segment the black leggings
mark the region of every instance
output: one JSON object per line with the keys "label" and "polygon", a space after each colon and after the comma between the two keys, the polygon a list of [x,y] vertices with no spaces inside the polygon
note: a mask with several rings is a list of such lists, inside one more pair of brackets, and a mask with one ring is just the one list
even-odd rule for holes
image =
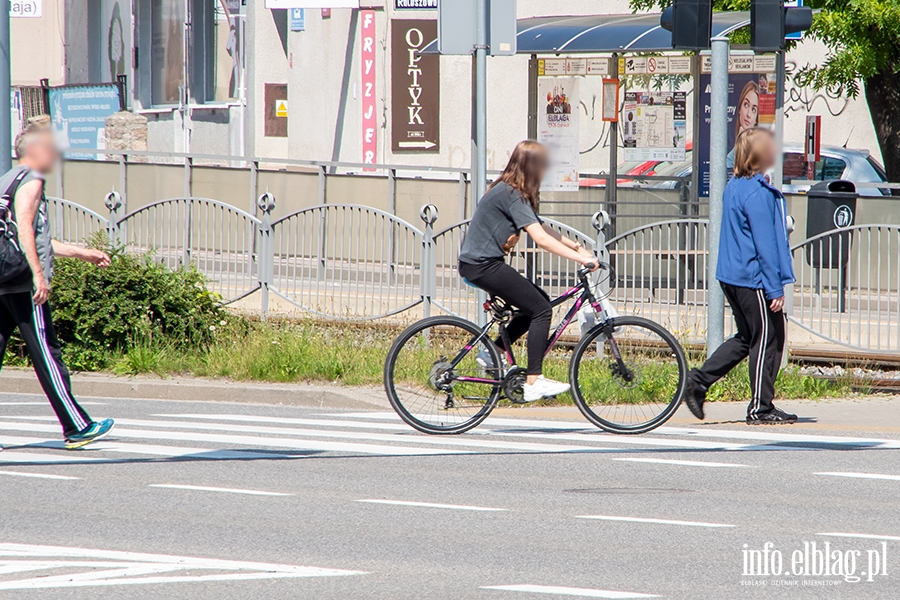
{"label": "black leggings", "polygon": [[[552,312],[549,296],[537,286],[525,278],[502,260],[495,260],[490,262],[477,265],[460,262],[458,269],[461,276],[471,283],[492,295],[500,297],[519,310],[519,315],[510,321],[506,328],[510,341],[514,342],[528,331],[527,346],[528,362],[527,375],[540,375],[542,371],[543,356],[548,343]],[[498,339],[497,345],[505,349],[503,341]]]}

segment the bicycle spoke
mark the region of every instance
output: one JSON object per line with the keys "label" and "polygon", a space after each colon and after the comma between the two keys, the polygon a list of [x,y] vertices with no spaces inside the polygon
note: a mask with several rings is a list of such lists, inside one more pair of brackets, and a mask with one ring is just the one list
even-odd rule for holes
{"label": "bicycle spoke", "polygon": [[[497,359],[488,348],[487,338],[467,351],[455,366],[452,362],[472,341],[479,331],[472,323],[449,317],[426,320],[413,326],[401,335],[391,352],[386,367],[386,386],[393,405],[402,418],[417,429],[431,433],[458,433],[474,426],[490,412],[499,395],[499,370],[480,366],[476,360],[480,351],[486,350],[489,362]],[[460,377],[488,379],[490,383],[459,381]]]}
{"label": "bicycle spoke", "polygon": [[586,417],[602,428],[623,433],[637,433],[651,429],[665,421],[676,409],[682,394],[686,368],[683,352],[672,336],[659,325],[642,319],[625,317],[616,321],[612,336],[619,351],[619,359],[615,357],[611,344],[601,332],[595,331],[589,340],[585,340],[573,360],[577,362],[572,369],[573,383],[576,388],[576,400]]}

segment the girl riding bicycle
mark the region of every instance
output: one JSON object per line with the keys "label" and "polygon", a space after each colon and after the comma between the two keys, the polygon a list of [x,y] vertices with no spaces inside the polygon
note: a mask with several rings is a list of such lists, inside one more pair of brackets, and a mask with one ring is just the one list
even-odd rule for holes
{"label": "girl riding bicycle", "polygon": [[[595,271],[598,260],[578,243],[564,237],[543,223],[538,215],[540,187],[549,166],[548,152],[544,146],[534,141],[523,141],[516,146],[505,169],[479,202],[469,226],[459,257],[458,271],[465,280],[491,294],[502,298],[520,311],[507,327],[510,343],[514,342],[527,332],[527,348],[528,362],[523,390],[525,402],[532,402],[569,391],[570,384],[546,379],[542,374],[543,358],[549,336],[552,310],[549,298],[546,293],[507,264],[505,258],[515,246],[523,229],[537,246],[560,257],[577,262]],[[480,360],[486,368],[497,368],[485,352]],[[497,345],[505,351],[503,340],[497,339]]]}

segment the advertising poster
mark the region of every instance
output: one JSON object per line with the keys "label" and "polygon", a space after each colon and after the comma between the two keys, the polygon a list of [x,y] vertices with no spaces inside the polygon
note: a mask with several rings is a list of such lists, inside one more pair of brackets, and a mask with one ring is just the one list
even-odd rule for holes
{"label": "advertising poster", "polygon": [[[118,87],[114,85],[88,85],[51,88],[49,92],[50,116],[57,139],[61,147],[69,149],[92,149],[105,147],[105,119],[120,110]],[[70,159],[91,160],[98,158],[93,154],[89,153],[67,152],[65,157]]]}
{"label": "advertising poster", "polygon": [[362,10],[360,14],[360,26],[362,106],[362,162],[366,164],[375,164],[377,155],[377,121],[376,98],[376,45],[375,10]]}
{"label": "advertising poster", "polygon": [[579,159],[579,115],[578,111],[579,79],[570,77],[543,77],[538,80],[538,96],[546,101],[539,113],[538,140],[549,149],[551,164],[550,169],[542,187],[542,191],[560,191],[577,192],[579,187],[578,177]]}
{"label": "advertising poster", "polygon": [[625,160],[629,162],[660,161],[681,161],[685,160],[686,136],[686,93],[679,91],[662,92],[640,91],[625,92],[625,100],[622,120],[625,154]]}
{"label": "advertising poster", "polygon": [[[745,129],[759,126],[766,127],[775,127],[775,96],[776,86],[774,73],[744,72],[734,72],[729,75],[728,128],[728,145],[729,151],[727,159],[728,174],[730,178],[734,163],[734,145],[737,135]],[[708,73],[701,75],[701,88],[700,107],[702,116],[700,124],[700,162],[699,193],[700,197],[709,197],[710,156],[709,152],[710,128],[710,89],[711,77]]]}
{"label": "advertising poster", "polygon": [[392,91],[391,98],[392,148],[394,152],[438,152],[440,148],[440,55],[420,55],[419,50],[437,37],[437,20],[402,20],[394,19],[391,23],[391,71]]}

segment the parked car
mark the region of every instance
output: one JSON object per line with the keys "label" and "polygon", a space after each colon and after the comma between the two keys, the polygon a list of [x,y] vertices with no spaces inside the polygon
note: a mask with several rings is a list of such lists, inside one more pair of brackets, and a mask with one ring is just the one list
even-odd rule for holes
{"label": "parked car", "polygon": [[[799,144],[785,144],[783,175],[783,188],[786,193],[804,193],[809,189],[810,185],[794,185],[795,180],[823,180],[842,179],[858,183],[879,183],[888,181],[884,168],[867,150],[848,149],[842,147],[824,146],[821,151],[821,160],[815,164],[814,176],[810,179],[803,146]],[[672,177],[690,177],[692,173],[692,158],[689,153],[685,161],[658,167],[654,174]],[[666,189],[676,189],[681,183],[677,181],[654,182],[646,181],[647,187]],[[871,188],[861,188],[861,193],[868,195],[891,195],[891,191],[887,189]]]}
{"label": "parked car", "polygon": [[[619,185],[630,183],[636,178],[643,176],[650,176],[657,175],[659,169],[667,166],[672,163],[667,161],[653,160],[641,162],[635,161],[622,163],[618,166],[617,171],[618,177],[617,181]],[[605,187],[606,183],[606,179],[587,176],[579,178],[579,184],[581,188],[590,187]],[[689,161],[692,149],[692,140],[688,140],[686,146],[687,150],[686,155]]]}

